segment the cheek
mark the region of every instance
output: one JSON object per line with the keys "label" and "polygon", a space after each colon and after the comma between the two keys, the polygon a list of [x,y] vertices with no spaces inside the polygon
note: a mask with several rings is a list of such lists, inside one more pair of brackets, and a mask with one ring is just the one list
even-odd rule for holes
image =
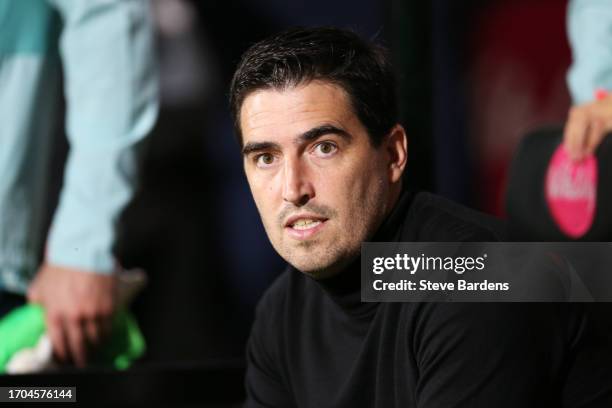
{"label": "cheek", "polygon": [[379,168],[371,162],[363,161],[365,162],[354,162],[342,167],[336,168],[332,171],[326,169],[320,172],[317,176],[317,193],[323,203],[327,204],[338,211],[338,216],[345,222],[349,221],[354,222],[356,217],[363,217],[373,198],[380,195],[384,177],[381,173]]}
{"label": "cheek", "polygon": [[254,200],[264,224],[269,224],[270,220],[274,220],[278,206],[277,182],[275,178],[265,174],[258,174],[252,175],[247,174],[247,180]]}
{"label": "cheek", "polygon": [[347,188],[351,190],[351,193],[363,198],[364,196],[368,196],[379,190],[381,185],[384,184],[386,174],[382,166],[382,158],[374,157],[365,157],[357,161],[353,162],[346,172],[347,176],[345,177]]}
{"label": "cheek", "polygon": [[350,191],[347,193],[350,198],[349,203],[349,208],[351,213],[358,215],[359,223],[368,224],[371,218],[377,218],[377,213],[383,210],[383,204],[387,195],[387,190],[386,173],[379,163],[375,161],[370,161],[358,168],[355,177],[349,187]]}

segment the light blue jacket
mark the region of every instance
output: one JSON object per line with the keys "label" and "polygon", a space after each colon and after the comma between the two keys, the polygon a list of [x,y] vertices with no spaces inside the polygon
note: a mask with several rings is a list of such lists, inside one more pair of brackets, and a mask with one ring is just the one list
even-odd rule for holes
{"label": "light blue jacket", "polygon": [[595,91],[599,88],[612,91],[612,0],[570,0],[567,17],[568,34],[572,51],[573,61],[567,79],[573,103],[579,104],[593,100]]}
{"label": "light blue jacket", "polygon": [[47,183],[47,168],[53,122],[61,92],[58,75],[63,68],[67,115],[66,128],[70,146],[60,198],[46,244],[47,259],[50,263],[101,273],[110,273],[116,264],[111,252],[115,237],[115,223],[120,212],[133,195],[136,175],[136,154],[139,146],[154,124],[158,106],[158,90],[153,51],[152,23],[148,0],[0,0],[0,288],[23,294],[38,266],[38,255],[45,243],[43,219]]}

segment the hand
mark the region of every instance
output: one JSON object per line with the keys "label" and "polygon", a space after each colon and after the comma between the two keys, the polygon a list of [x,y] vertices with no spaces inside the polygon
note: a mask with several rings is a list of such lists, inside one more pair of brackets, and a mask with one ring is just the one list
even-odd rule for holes
{"label": "hand", "polygon": [[564,134],[564,144],[572,160],[579,161],[592,154],[603,139],[606,134],[612,131],[612,93],[597,101],[575,106],[570,109],[568,120],[565,127]]}
{"label": "hand", "polygon": [[27,292],[28,301],[40,304],[45,308],[45,320],[48,333],[52,343],[55,355],[62,361],[70,360],[80,368],[86,365],[88,351],[100,343],[110,332],[111,325],[115,302],[116,279],[115,275],[103,275],[90,272],[47,264],[43,264]]}

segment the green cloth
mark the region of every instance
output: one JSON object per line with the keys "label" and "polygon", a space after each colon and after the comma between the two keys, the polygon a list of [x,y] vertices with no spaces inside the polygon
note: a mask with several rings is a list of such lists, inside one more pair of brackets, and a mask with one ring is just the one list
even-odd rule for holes
{"label": "green cloth", "polygon": [[[6,366],[14,354],[21,349],[34,347],[45,332],[44,311],[40,305],[28,304],[14,310],[0,320],[0,374],[6,373]],[[92,357],[92,364],[115,367],[117,369],[127,369],[134,360],[142,356],[146,348],[145,341],[135,319],[130,312],[124,309],[120,309],[114,314],[112,335]]]}

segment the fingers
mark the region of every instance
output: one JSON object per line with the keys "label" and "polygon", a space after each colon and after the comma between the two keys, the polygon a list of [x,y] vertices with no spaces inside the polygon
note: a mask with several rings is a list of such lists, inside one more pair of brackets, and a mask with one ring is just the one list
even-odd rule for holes
{"label": "fingers", "polygon": [[92,346],[96,346],[100,344],[101,336],[100,321],[93,320],[89,320],[84,323],[85,332],[87,339],[87,343]]}
{"label": "fingers", "polygon": [[71,358],[75,365],[79,367],[85,367],[87,360],[87,355],[85,334],[82,323],[76,319],[74,319],[67,322],[65,326],[66,332]]}
{"label": "fingers", "polygon": [[28,296],[30,300],[41,304],[44,308],[48,334],[53,346],[54,353],[60,361],[65,362],[70,360],[80,367],[84,366],[87,362],[89,352],[101,343],[106,334],[110,333],[110,324],[114,310],[114,300],[115,277],[100,275],[86,271],[77,270],[45,264],[40,270],[30,288]]}
{"label": "fingers", "polygon": [[70,361],[79,367],[85,366],[87,359],[86,341],[83,326],[80,319],[72,317],[63,317],[61,314],[51,313],[47,320],[47,331],[53,347],[54,353],[60,362],[64,363]]}
{"label": "fingers", "polygon": [[77,315],[73,316],[69,319],[64,321],[64,336],[67,340],[69,355],[76,366],[83,367],[88,363],[90,352],[96,349],[110,333],[111,329],[111,319],[112,315],[109,311],[109,313]]}
{"label": "fingers", "polygon": [[65,362],[72,361],[77,367],[83,367],[87,364],[89,351],[94,349],[102,343],[103,339],[110,334],[111,326],[111,322],[109,318],[84,319],[75,317],[62,318],[60,315],[50,316],[47,322],[47,331],[53,346],[54,353],[60,362]]}
{"label": "fingers", "polygon": [[51,341],[53,348],[54,353],[58,360],[62,362],[66,361],[68,357],[68,351],[66,342],[66,338],[64,334],[63,324],[61,316],[57,314],[47,314],[46,320],[47,332]]}
{"label": "fingers", "polygon": [[89,345],[94,346],[98,346],[110,335],[112,328],[112,322],[114,314],[114,307],[113,302],[108,299],[99,303],[95,309],[91,309],[85,316],[85,331]]}
{"label": "fingers", "polygon": [[591,154],[593,154],[599,144],[605,133],[604,129],[604,125],[602,121],[597,119],[593,119],[590,124],[588,129],[583,148],[585,157]]}
{"label": "fingers", "polygon": [[570,110],[564,132],[564,145],[571,159],[575,161],[579,161],[583,159],[588,155],[593,154],[607,133],[612,131],[612,96],[608,96],[603,99],[595,101],[595,102],[573,107]]}
{"label": "fingers", "polygon": [[575,161],[580,160],[585,156],[585,144],[587,136],[587,132],[589,127],[587,115],[584,107],[572,107],[570,111],[564,132],[564,141],[565,147],[571,159]]}

